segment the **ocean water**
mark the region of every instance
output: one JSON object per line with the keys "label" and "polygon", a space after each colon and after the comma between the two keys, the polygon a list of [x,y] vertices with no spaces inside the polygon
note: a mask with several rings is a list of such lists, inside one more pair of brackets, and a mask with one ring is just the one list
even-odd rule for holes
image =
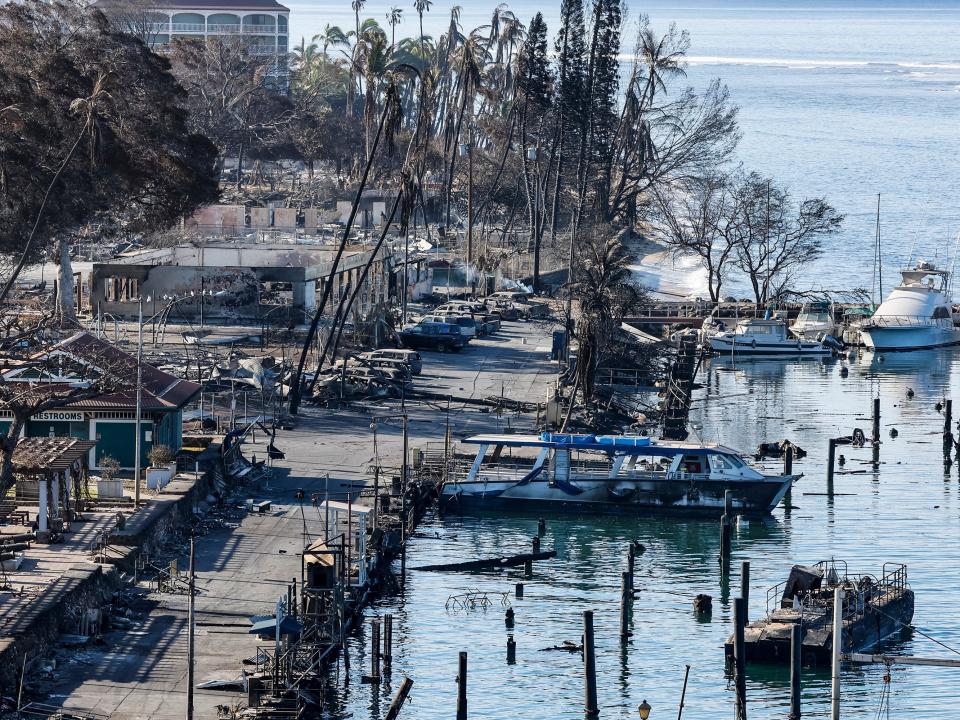
{"label": "ocean water", "polygon": [[[909,581],[916,594],[915,630],[886,643],[884,653],[957,659],[960,654],[960,549],[960,467],[944,468],[941,453],[942,416],[935,406],[947,396],[960,408],[960,391],[950,382],[960,368],[955,350],[880,356],[867,353],[855,360],[732,362],[714,358],[704,369],[692,412],[701,437],[749,450],[764,441],[788,438],[809,452],[793,469],[804,474],[792,492],[793,507],[735,532],[730,576],[723,577],[718,564],[719,526],[715,521],[647,517],[636,519],[548,516],[543,547],[557,549],[558,558],[536,564],[533,579],[524,581],[521,570],[467,574],[408,571],[405,591],[372,609],[371,614],[395,616],[395,656],[391,681],[379,688],[361,684],[361,675],[369,672],[368,624],[350,642],[350,669],[337,672],[336,706],[325,715],[331,718],[382,718],[403,675],[414,679],[413,702],[403,709],[404,720],[439,720],[455,714],[457,653],[468,651],[470,717],[505,720],[522,717],[576,720],[582,717],[583,685],[580,655],[543,650],[580,637],[582,610],[595,610],[600,708],[602,718],[636,718],[636,706],[645,698],[654,707],[652,718],[676,717],[686,665],[691,667],[683,718],[731,717],[734,692],[721,647],[732,630],[732,598],[739,594],[739,561],[751,561],[749,617],[756,620],[767,611],[767,589],[786,579],[791,565],[833,558],[847,562],[851,572],[881,574],[885,562],[907,563]],[[408,555],[407,567],[527,551],[537,527],[536,514],[436,517],[421,526]],[[892,666],[889,717],[953,720],[960,695],[956,668]],[[827,495],[825,468],[828,439],[860,427],[869,434],[871,397],[881,397],[882,430],[881,467],[874,472],[867,463],[871,450],[841,447],[846,462],[836,475],[833,497]],[[878,718],[885,666],[849,664],[842,670],[842,717],[851,720]],[[750,664],[747,685],[749,717],[785,718],[789,710],[789,671],[787,667]],[[634,604],[631,642],[623,649],[618,638],[619,583],[629,541],[638,539],[646,548],[635,566],[640,595]],[[830,670],[805,670],[802,679],[803,717],[830,717]],[[517,664],[506,664],[503,592],[516,613]],[[448,598],[473,589],[488,593],[489,607],[466,610],[447,607]],[[692,600],[699,592],[713,596],[713,616],[705,621],[693,615]],[[524,599],[513,599],[514,583],[525,582]]]}
{"label": "ocean water", "polygon": [[[895,278],[895,271],[912,256],[951,265],[960,224],[960,163],[957,158],[960,111],[960,2],[847,2],[763,0],[654,0],[642,3],[630,2],[623,49],[632,50],[636,16],[646,12],[655,29],[665,30],[673,22],[691,33],[687,83],[699,88],[718,76],[728,85],[733,101],[740,106],[743,137],[737,156],[747,170],[755,170],[786,184],[797,198],[824,196],[847,217],[842,232],[828,241],[825,256],[802,273],[797,290],[871,288],[877,195],[881,195],[881,223],[886,289]],[[348,1],[314,3],[290,1],[293,38],[319,33],[326,23],[353,28],[354,16]],[[418,33],[413,3],[367,2],[361,15],[385,22],[385,15],[394,3],[405,10],[397,35]],[[544,12],[551,35],[557,30],[559,2],[546,5],[525,0],[506,5],[525,23],[536,11]],[[466,29],[489,23],[495,3],[462,3],[461,22]],[[453,3],[437,1],[424,18],[425,32],[436,36],[446,28]]]}

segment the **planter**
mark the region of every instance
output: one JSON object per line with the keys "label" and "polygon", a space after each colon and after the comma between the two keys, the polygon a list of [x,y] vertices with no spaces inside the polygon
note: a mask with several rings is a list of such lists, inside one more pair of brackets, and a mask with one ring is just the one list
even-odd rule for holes
{"label": "planter", "polygon": [[120,479],[98,479],[97,484],[97,494],[99,499],[108,498],[120,498],[124,497],[123,486],[123,481]]}
{"label": "planter", "polygon": [[161,490],[172,478],[176,473],[176,463],[172,462],[162,467],[149,467],[146,471],[146,476],[147,488],[153,490]]}

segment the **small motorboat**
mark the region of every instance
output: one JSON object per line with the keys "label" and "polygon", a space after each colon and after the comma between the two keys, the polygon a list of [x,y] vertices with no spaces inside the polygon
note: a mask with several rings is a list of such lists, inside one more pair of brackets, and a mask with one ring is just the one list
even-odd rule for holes
{"label": "small motorboat", "polygon": [[752,318],[742,319],[734,329],[715,333],[707,341],[714,352],[742,355],[778,355],[789,356],[804,355],[823,356],[832,354],[833,348],[822,340],[810,340],[790,336],[786,322],[780,318]]}
{"label": "small motorboat", "polygon": [[827,301],[816,301],[802,304],[801,310],[796,319],[790,327],[791,334],[795,337],[808,340],[818,340],[827,335],[832,336],[836,334],[836,326],[832,304]]}
{"label": "small motorboat", "polygon": [[902,278],[900,283],[881,304],[871,318],[862,322],[860,328],[861,339],[868,348],[884,351],[900,351],[926,349],[952,345],[960,343],[960,332],[954,322],[950,289],[950,271],[935,268],[933,263],[921,261],[913,269],[901,271]]}

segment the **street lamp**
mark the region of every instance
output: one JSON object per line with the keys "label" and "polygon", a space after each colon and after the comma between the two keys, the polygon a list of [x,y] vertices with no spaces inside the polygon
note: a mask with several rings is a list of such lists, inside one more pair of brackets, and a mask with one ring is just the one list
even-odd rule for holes
{"label": "street lamp", "polygon": [[644,699],[638,707],[639,716],[641,720],[647,720],[650,714],[652,708],[650,704]]}

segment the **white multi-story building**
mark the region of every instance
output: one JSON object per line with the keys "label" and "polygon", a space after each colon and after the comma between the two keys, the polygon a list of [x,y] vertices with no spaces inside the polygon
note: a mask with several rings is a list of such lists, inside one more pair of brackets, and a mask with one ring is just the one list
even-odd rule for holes
{"label": "white multi-story building", "polygon": [[282,79],[285,85],[289,47],[289,9],[275,0],[132,0],[136,5],[132,5],[130,0],[99,0],[96,4],[109,13],[120,13],[130,17],[135,28],[153,48],[164,48],[175,38],[189,38],[201,40],[218,39],[242,41],[246,53],[274,60],[274,75]]}

